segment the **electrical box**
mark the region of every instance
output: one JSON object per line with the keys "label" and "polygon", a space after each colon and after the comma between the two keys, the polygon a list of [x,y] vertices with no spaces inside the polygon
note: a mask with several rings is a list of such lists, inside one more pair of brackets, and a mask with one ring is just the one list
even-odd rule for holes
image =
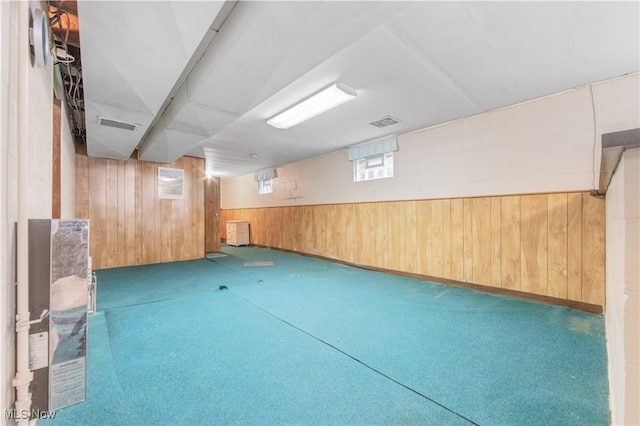
{"label": "electrical box", "polygon": [[28,226],[29,260],[29,306],[31,326],[29,332],[29,363],[34,375],[30,388],[33,409],[50,412],[84,401],[86,396],[87,319],[89,297],[89,222],[84,220],[31,219]]}

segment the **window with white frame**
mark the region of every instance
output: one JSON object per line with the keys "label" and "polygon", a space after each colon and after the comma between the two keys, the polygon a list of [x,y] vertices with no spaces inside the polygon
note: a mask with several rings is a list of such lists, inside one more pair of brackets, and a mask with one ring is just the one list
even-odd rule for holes
{"label": "window with white frame", "polygon": [[259,180],[258,183],[258,193],[261,194],[265,194],[272,193],[273,191],[273,180],[271,179],[268,179],[264,180]]}
{"label": "window with white frame", "polygon": [[259,171],[255,173],[255,180],[258,184],[258,194],[268,194],[273,192],[273,179],[277,177],[277,172],[275,168],[270,168]]}
{"label": "window with white frame", "polygon": [[354,160],[354,182],[393,177],[393,152],[371,156]]}
{"label": "window with white frame", "polygon": [[390,136],[354,146],[349,148],[348,154],[349,160],[353,161],[354,178],[354,182],[358,182],[384,178],[389,178],[394,176],[394,152],[397,151],[397,140],[396,136]]}

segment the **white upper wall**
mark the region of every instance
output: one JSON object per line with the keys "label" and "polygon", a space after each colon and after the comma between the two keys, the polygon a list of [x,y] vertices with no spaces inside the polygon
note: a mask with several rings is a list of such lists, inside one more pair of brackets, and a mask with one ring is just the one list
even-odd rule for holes
{"label": "white upper wall", "polygon": [[640,75],[636,73],[435,127],[398,136],[399,151],[394,155],[394,178],[353,183],[353,164],[347,160],[347,149],[323,156],[278,167],[273,194],[258,195],[253,175],[221,180],[221,205],[222,209],[376,201],[462,197],[597,189],[598,182],[601,134],[640,127]]}
{"label": "white upper wall", "polygon": [[[13,69],[15,47],[11,44],[15,41],[16,33],[15,28],[11,24],[12,19],[16,16],[16,7],[14,2],[0,2],[0,313],[0,354],[13,354],[15,349],[13,327],[10,322],[15,313],[14,303],[15,299],[15,286],[8,284],[15,280],[15,259],[13,243],[15,239],[15,223],[17,216],[15,189],[8,182],[17,180],[17,161],[16,154],[15,139],[13,132],[9,132],[11,119],[9,112],[12,108],[12,102],[16,92],[16,81]],[[15,363],[12,356],[1,356],[0,361],[0,406],[5,409],[10,408],[13,397],[11,382],[13,376]]]}
{"label": "white upper wall", "polygon": [[[49,61],[45,69],[34,66],[28,68],[27,96],[28,120],[28,143],[25,150],[28,160],[27,184],[29,189],[28,194],[18,194],[27,197],[27,214],[29,219],[44,219],[51,218],[52,208],[52,175],[53,163],[52,159],[53,139],[53,69],[52,60]],[[32,4],[32,9],[41,6],[37,4]],[[21,93],[17,96],[24,97]]]}

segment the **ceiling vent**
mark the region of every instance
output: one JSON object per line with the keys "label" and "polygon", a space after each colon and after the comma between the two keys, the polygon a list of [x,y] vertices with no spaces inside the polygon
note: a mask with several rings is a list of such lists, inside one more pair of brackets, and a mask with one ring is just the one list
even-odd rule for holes
{"label": "ceiling vent", "polygon": [[105,126],[116,128],[133,131],[139,126],[139,125],[130,123],[109,119],[102,117],[98,117],[98,124]]}
{"label": "ceiling vent", "polygon": [[387,116],[379,120],[370,123],[368,123],[372,125],[380,128],[388,126],[399,123],[401,120],[391,116]]}

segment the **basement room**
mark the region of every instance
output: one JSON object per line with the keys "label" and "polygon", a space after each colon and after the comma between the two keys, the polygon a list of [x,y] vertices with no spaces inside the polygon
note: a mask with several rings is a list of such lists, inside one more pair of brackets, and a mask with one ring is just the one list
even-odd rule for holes
{"label": "basement room", "polygon": [[2,425],[640,425],[640,1],[176,1],[9,0],[0,2],[0,328]]}

